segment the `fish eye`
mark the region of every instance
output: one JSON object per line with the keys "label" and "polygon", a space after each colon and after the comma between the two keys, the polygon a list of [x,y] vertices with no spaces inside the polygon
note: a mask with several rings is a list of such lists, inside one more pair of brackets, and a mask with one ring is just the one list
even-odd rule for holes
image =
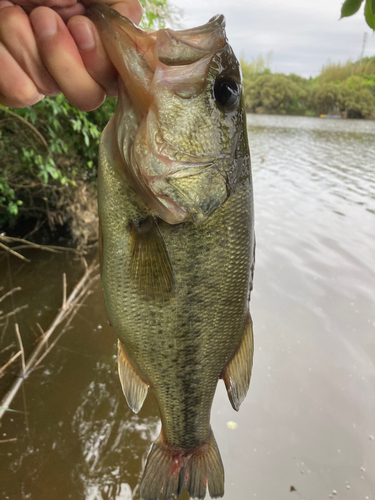
{"label": "fish eye", "polygon": [[231,107],[237,101],[240,91],[238,83],[234,80],[226,77],[221,77],[216,80],[214,87],[214,96],[217,102],[221,105],[225,107]]}

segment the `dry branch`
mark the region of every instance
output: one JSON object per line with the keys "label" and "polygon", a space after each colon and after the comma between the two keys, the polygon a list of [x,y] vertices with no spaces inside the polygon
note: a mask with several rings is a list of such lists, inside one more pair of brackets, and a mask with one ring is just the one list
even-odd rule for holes
{"label": "dry branch", "polygon": [[[92,275],[99,268],[96,264],[88,267],[83,276],[66,300],[65,309],[61,308],[57,315],[46,332],[41,336],[40,340],[27,360],[24,368],[11,388],[0,404],[0,420],[10,405],[12,401],[25,379],[30,375],[33,370],[50,351],[60,337],[68,328],[74,316],[88,295],[89,289],[99,278],[98,274]],[[60,324],[67,319],[67,323],[56,339],[42,355],[42,352],[50,338]]]}
{"label": "dry branch", "polygon": [[13,442],[17,441],[18,438],[9,438],[11,439],[1,440],[0,439],[0,444],[4,443]]}
{"label": "dry branch", "polygon": [[[4,234],[0,234],[0,246],[5,247],[4,249],[11,252],[11,253],[15,252],[17,254],[16,256],[20,257],[29,262],[31,262],[19,254],[14,250],[18,250],[26,248],[32,248],[50,252],[55,253],[68,252],[72,252],[79,255],[82,255],[82,253],[73,248],[57,246],[53,245],[40,245],[22,238],[11,237],[7,236],[3,233]],[[22,243],[13,249],[5,244],[10,245],[14,243]]]}
{"label": "dry branch", "polygon": [[[9,291],[2,296],[0,298],[0,302],[1,302],[6,298],[14,293],[14,292],[19,291],[22,289],[21,287],[17,287]],[[2,289],[1,287],[0,292]]]}
{"label": "dry branch", "polygon": [[7,363],[0,368],[0,375],[13,361],[15,361],[22,353],[21,349],[20,351],[10,358]]}
{"label": "dry branch", "polygon": [[16,314],[22,310],[29,307],[27,306],[29,305],[23,305],[6,314],[2,316],[0,316],[0,320],[6,319]]}
{"label": "dry branch", "polygon": [[19,331],[19,327],[17,323],[15,324],[15,328],[17,339],[19,343],[21,354],[22,366],[22,370],[24,373],[25,369],[25,360],[24,349],[22,339]]}
{"label": "dry branch", "polygon": [[8,108],[6,109],[0,107],[0,109],[6,113],[14,118],[18,119],[20,121],[32,130],[34,133],[40,140],[46,148],[50,154],[50,149],[46,140],[40,132],[29,122],[26,119],[19,115],[9,110]]}
{"label": "dry branch", "polygon": [[0,248],[1,248],[6,251],[19,258],[24,261],[28,262],[32,262],[26,258],[22,255],[6,245],[0,242]]}

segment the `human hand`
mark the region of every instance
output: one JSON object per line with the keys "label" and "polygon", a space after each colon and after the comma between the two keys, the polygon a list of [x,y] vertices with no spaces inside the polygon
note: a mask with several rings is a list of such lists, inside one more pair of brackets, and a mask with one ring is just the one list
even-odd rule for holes
{"label": "human hand", "polygon": [[[117,73],[106,53],[94,24],[85,16],[86,8],[93,0],[82,0],[83,3],[72,0],[12,0],[0,0],[0,103],[9,107],[22,107],[34,104],[42,99],[46,95],[56,95],[62,91],[72,104],[82,110],[92,110],[99,106],[107,95],[117,95]],[[115,4],[116,0],[103,0],[108,4],[133,21],[138,24],[142,16],[142,9],[138,0],[124,0]]]}

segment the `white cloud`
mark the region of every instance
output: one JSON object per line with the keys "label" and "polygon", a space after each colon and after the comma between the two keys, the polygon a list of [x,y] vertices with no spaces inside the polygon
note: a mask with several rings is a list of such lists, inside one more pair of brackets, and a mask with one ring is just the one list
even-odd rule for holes
{"label": "white cloud", "polygon": [[214,14],[223,13],[227,21],[227,34],[232,47],[238,55],[242,55],[249,61],[260,54],[264,56],[272,50],[273,54],[271,64],[272,70],[286,73],[293,72],[307,77],[317,75],[328,60],[335,62],[344,62],[349,59],[359,59],[362,50],[363,34],[366,30],[369,34],[364,55],[375,55],[375,38],[365,23],[362,10],[353,17],[338,21],[342,2],[338,0],[218,0],[214,2],[207,0],[190,0],[187,6],[186,0],[171,0],[171,3],[184,11],[182,22],[183,28],[206,23]]}

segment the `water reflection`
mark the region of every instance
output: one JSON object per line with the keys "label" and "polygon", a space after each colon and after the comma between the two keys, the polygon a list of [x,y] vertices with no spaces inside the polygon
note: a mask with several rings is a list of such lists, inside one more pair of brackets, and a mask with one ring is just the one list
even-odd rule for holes
{"label": "water reflection", "polygon": [[[220,382],[212,413],[212,424],[224,464],[226,476],[226,500],[268,499],[287,500],[300,497],[308,499],[374,500],[375,482],[375,164],[374,156],[375,123],[343,120],[332,121],[297,117],[252,116],[248,120],[254,174],[257,244],[257,257],[252,307],[255,336],[254,369],[249,393],[238,414],[232,410],[224,387]],[[0,440],[17,439],[0,445],[0,498],[12,500],[126,500],[139,498],[138,483],[149,445],[158,433],[158,419],[155,401],[148,396],[138,416],[127,408],[118,379],[115,356],[115,336],[107,322],[99,286],[74,321],[73,328],[61,340],[42,367],[24,383],[29,425],[27,432],[23,414],[6,415],[0,430]],[[61,273],[66,271],[72,283],[81,272],[70,259],[43,257],[28,267],[12,261],[13,286],[24,286],[18,304],[29,303],[28,314],[21,326],[21,332],[39,322],[45,327],[61,303]],[[8,288],[6,267],[0,261],[0,284]],[[12,407],[24,411],[23,396],[20,392]]]}
{"label": "water reflection", "polygon": [[80,466],[76,471],[79,475],[86,488],[86,498],[109,500],[125,498],[132,498],[136,491],[140,473],[143,467],[142,458],[158,435],[160,429],[157,415],[135,415],[129,408],[124,408],[123,397],[118,391],[118,375],[112,364],[98,363],[96,368],[97,378],[93,380],[82,394],[82,402],[78,407],[72,419],[72,430],[77,436],[81,446],[82,460]]}

